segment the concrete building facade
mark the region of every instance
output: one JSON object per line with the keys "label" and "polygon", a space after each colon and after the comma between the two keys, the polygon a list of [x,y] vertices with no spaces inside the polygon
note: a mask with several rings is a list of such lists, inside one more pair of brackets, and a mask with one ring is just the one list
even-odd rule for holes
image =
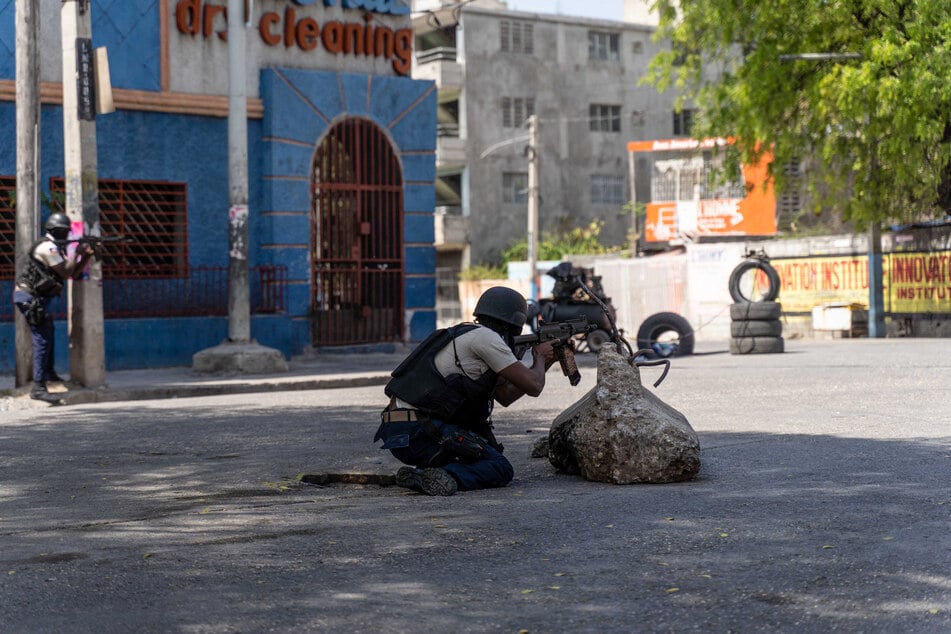
{"label": "concrete building facade", "polygon": [[[497,261],[503,250],[526,236],[528,199],[527,118],[534,114],[538,120],[539,234],[603,222],[602,241],[610,245],[624,244],[632,227],[629,164],[626,143],[633,140],[688,136],[689,113],[674,113],[674,96],[640,83],[660,45],[652,40],[654,25],[512,11],[494,0],[479,0],[469,3],[416,1],[413,21],[417,53],[412,76],[435,81],[438,89],[436,204],[436,242],[438,269],[442,272],[440,300],[451,306],[452,287],[458,271],[469,266]],[[458,317],[450,310],[439,314],[447,319]],[[638,190],[650,184],[638,182]]]}

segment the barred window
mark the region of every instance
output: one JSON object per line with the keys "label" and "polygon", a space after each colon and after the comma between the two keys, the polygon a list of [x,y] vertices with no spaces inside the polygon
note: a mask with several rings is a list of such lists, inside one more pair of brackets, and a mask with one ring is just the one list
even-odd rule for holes
{"label": "barred window", "polygon": [[596,60],[604,60],[617,61],[620,59],[619,52],[619,43],[620,35],[617,33],[612,33],[593,31],[588,31],[589,49],[589,59]]}
{"label": "barred window", "polygon": [[503,202],[508,203],[526,203],[528,199],[528,174],[525,172],[505,172],[503,175]]}
{"label": "barred window", "polygon": [[803,189],[802,180],[803,177],[800,163],[798,159],[793,159],[782,168],[787,179],[785,188],[780,194],[777,203],[777,214],[783,217],[790,216],[795,217],[799,215],[803,210],[801,195]]}
{"label": "barred window", "polygon": [[679,112],[674,111],[673,116],[673,134],[676,136],[689,136],[691,132],[695,110],[689,109],[684,109]]}
{"label": "barred window", "polygon": [[[103,251],[103,274],[113,279],[179,277],[188,276],[187,201],[187,187],[186,183],[147,181],[134,181],[99,179],[100,222],[103,236],[122,236],[129,241],[109,244]],[[49,190],[54,193],[65,191],[64,178],[53,178]]]}
{"label": "barred window", "polygon": [[531,116],[535,114],[535,102],[534,98],[518,98],[502,97],[502,119],[504,128],[513,128],[522,127],[527,119]]}
{"label": "barred window", "polygon": [[500,48],[502,52],[507,52],[530,55],[533,54],[533,24],[529,22],[504,20],[500,22]]}
{"label": "barred window", "polygon": [[589,108],[589,126],[591,131],[612,132],[621,132],[620,115],[620,106],[615,105],[593,104]]}
{"label": "barred window", "polygon": [[15,176],[0,176],[0,279],[13,279],[15,269],[16,210],[14,202],[15,198],[16,182]]}
{"label": "barred window", "polygon": [[595,174],[591,176],[591,202],[595,204],[622,204],[625,202],[624,193],[624,176],[616,175]]}

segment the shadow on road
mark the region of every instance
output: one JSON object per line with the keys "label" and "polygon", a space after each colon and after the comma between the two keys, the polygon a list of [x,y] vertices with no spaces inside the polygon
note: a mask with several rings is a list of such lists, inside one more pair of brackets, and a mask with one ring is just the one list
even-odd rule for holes
{"label": "shadow on road", "polygon": [[603,485],[555,473],[546,460],[529,458],[529,446],[539,435],[537,420],[515,412],[499,434],[518,474],[511,487],[434,499],[394,487],[344,485],[297,486],[294,477],[302,472],[390,473],[400,465],[372,444],[378,409],[356,406],[314,407],[287,395],[280,409],[263,405],[230,412],[206,401],[78,408],[38,421],[26,417],[0,425],[0,593],[0,620],[9,631],[258,631],[270,628],[291,631],[657,631],[947,631],[951,626],[951,542],[949,536],[949,442],[924,439],[885,440],[771,433],[701,433],[703,467],[696,481],[667,485]]}

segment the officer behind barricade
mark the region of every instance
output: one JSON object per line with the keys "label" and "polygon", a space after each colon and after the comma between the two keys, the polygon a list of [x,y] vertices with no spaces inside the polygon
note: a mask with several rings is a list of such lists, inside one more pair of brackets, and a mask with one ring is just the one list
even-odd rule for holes
{"label": "officer behind barricade", "polygon": [[12,299],[31,329],[33,353],[33,384],[30,394],[31,398],[54,403],[60,401],[60,396],[48,392],[47,383],[51,381],[63,381],[54,370],[54,325],[50,307],[51,300],[60,294],[67,279],[79,277],[96,251],[89,244],[80,243],[72,256],[67,255],[66,246],[70,231],[70,221],[64,213],[57,212],[50,215],[45,225],[46,232],[43,238],[33,243],[29,249],[27,266],[16,282]]}
{"label": "officer behind barricade", "polygon": [[431,495],[449,495],[462,491],[505,486],[513,479],[514,471],[492,431],[491,414],[494,402],[507,406],[526,394],[537,398],[545,387],[545,373],[555,359],[551,343],[539,344],[525,353],[523,360],[516,359],[514,337],[520,334],[526,321],[527,303],[517,291],[503,287],[492,287],[482,294],[473,313],[477,323],[464,323],[436,331],[418,346],[394,371],[384,391],[391,399],[381,415],[382,422],[374,440],[384,440],[383,448],[409,467],[401,467],[396,476],[397,484]]}

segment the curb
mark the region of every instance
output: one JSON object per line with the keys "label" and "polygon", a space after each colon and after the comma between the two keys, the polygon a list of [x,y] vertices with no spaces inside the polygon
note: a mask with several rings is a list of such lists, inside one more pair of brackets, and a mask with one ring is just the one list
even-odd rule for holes
{"label": "curb", "polygon": [[[202,397],[207,396],[269,392],[332,389],[385,385],[390,378],[389,372],[381,374],[347,377],[310,378],[295,380],[270,381],[266,380],[239,383],[184,384],[91,389],[75,388],[65,393],[62,405],[74,405],[96,403]],[[0,397],[8,397],[29,400],[28,391],[10,389],[0,391]]]}

